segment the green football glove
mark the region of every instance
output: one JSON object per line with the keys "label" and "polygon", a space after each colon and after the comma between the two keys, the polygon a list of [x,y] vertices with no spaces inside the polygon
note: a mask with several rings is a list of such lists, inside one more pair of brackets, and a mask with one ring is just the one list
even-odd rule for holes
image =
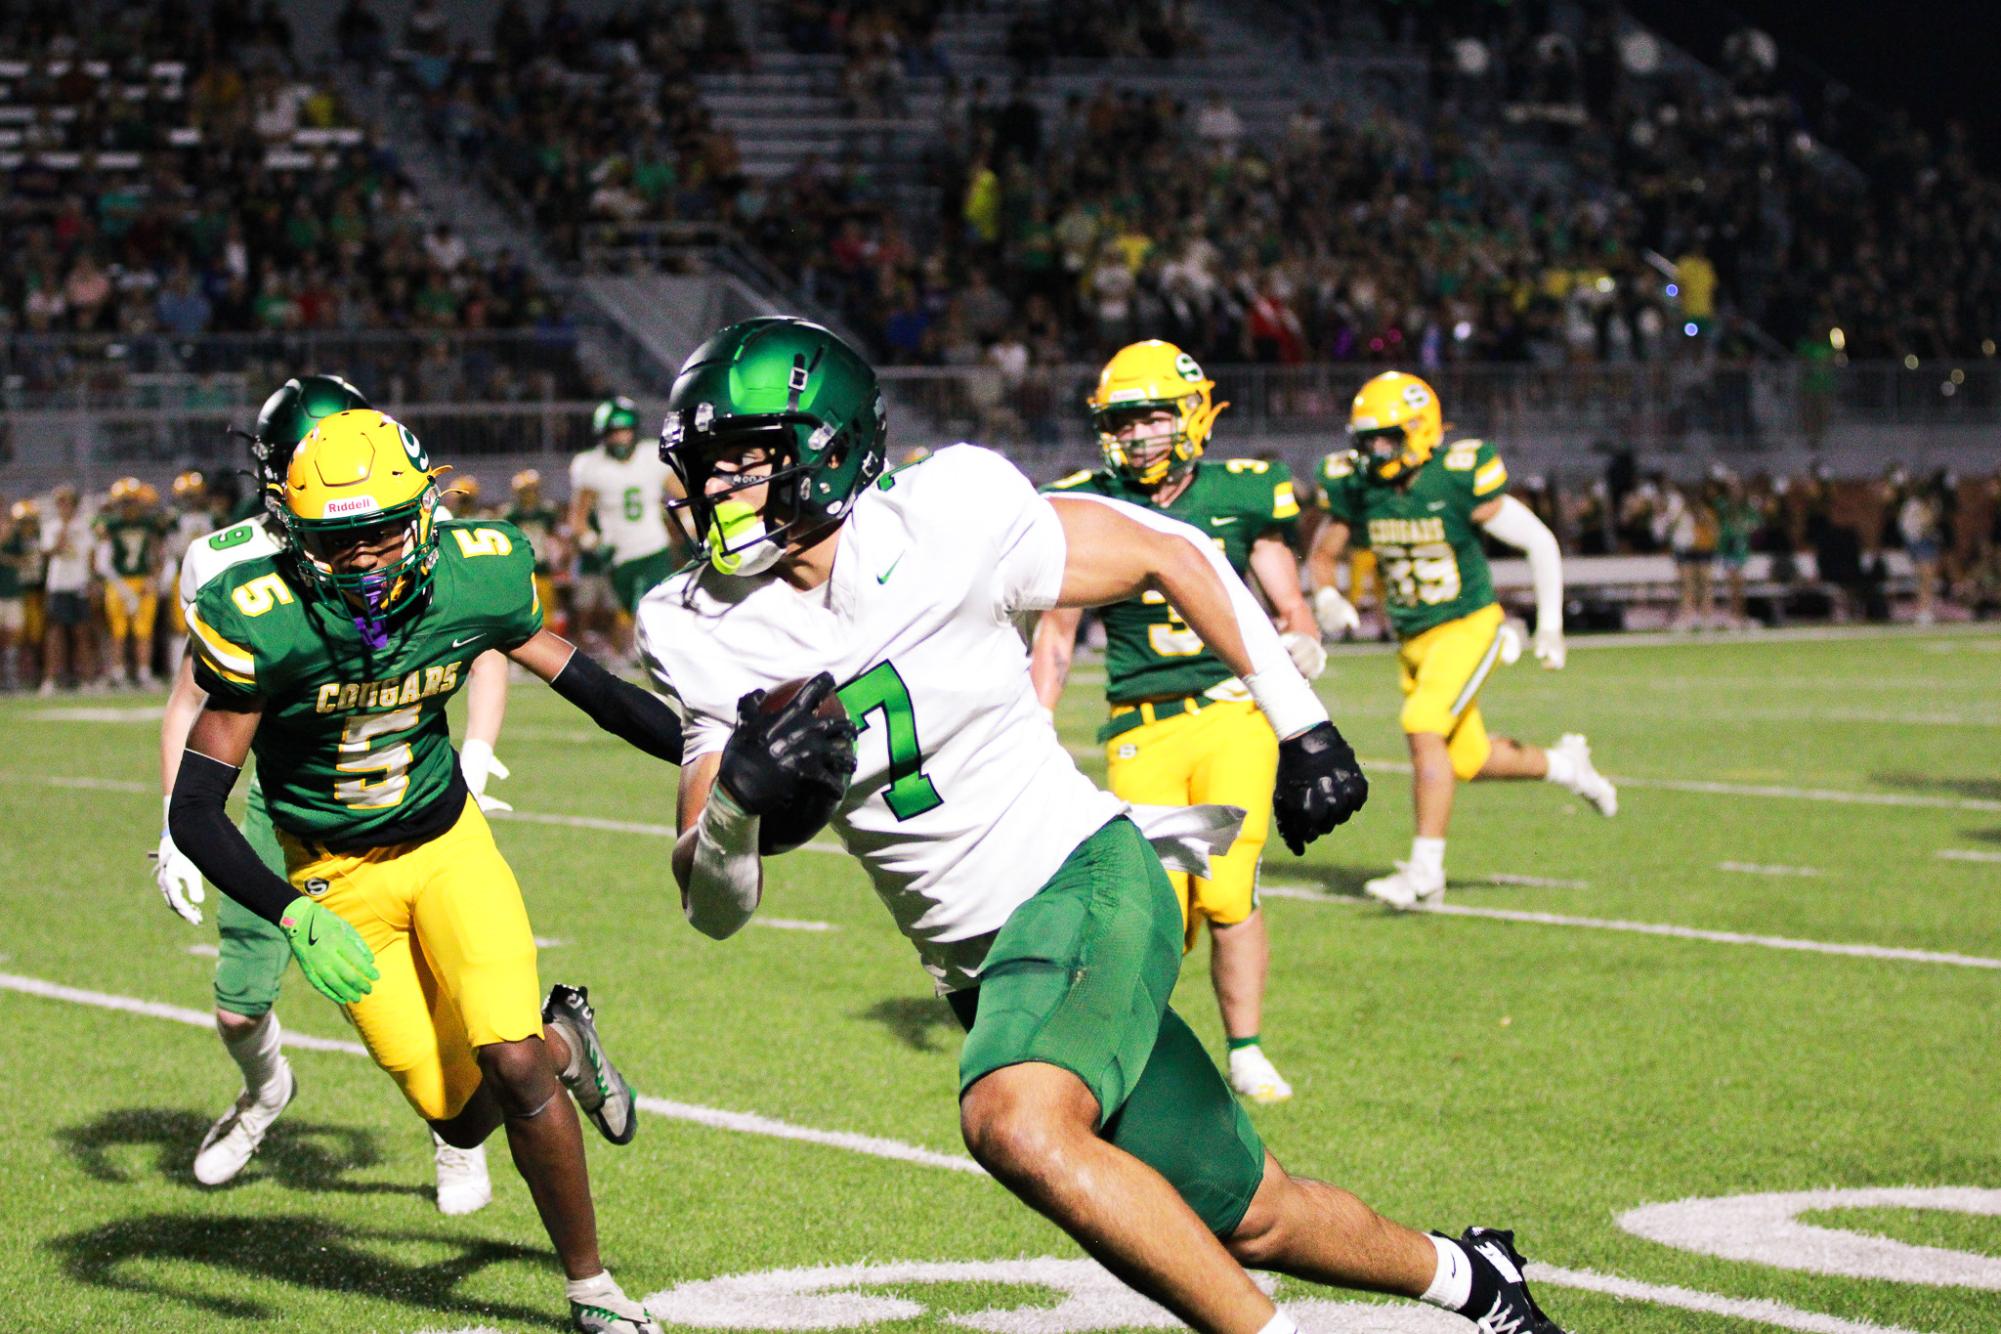
{"label": "green football glove", "polygon": [[337,1003],[349,1006],[371,992],[371,983],[379,977],[371,952],[354,927],[333,911],[302,895],[290,902],[279,923],[303,974],[315,989]]}

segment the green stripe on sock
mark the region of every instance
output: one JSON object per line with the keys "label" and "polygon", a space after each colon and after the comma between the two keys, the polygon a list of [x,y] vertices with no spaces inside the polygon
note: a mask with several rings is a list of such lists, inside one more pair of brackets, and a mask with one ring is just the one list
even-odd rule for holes
{"label": "green stripe on sock", "polygon": [[1227,1049],[1233,1052],[1241,1049],[1260,1046],[1260,1035],[1254,1035],[1239,1038],[1233,1037],[1227,1039]]}

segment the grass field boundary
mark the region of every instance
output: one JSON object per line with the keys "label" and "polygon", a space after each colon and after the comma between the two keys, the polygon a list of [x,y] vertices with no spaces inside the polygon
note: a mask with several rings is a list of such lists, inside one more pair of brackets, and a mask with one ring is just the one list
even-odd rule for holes
{"label": "grass field boundary", "polygon": [[[967,1156],[943,1153],[884,1137],[802,1126],[754,1113],[745,1113],[642,1095],[635,1100],[642,1110],[661,1116],[736,1133],[815,1144],[873,1157],[917,1164],[984,1176],[986,1171]],[[78,1005],[163,1020],[213,1032],[214,1014],[139,998],[74,987],[24,975],[0,972],[0,990]],[[366,1056],[366,1049],[359,1043],[301,1034],[288,1028],[282,1034],[283,1045],[297,1049]]]}

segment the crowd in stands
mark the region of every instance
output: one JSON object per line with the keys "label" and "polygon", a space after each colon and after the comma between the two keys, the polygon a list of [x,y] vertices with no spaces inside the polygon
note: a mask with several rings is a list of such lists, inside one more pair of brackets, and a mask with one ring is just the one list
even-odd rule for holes
{"label": "crowd in stands", "polygon": [[[393,150],[342,106],[332,66],[302,64],[282,5],[216,0],[198,8],[180,0],[144,5],[33,2],[6,6],[0,22],[0,226],[9,240],[0,262],[0,333],[164,337],[372,330],[454,335],[537,326],[556,318],[551,299],[511,255],[474,256],[446,222],[429,222]],[[72,369],[63,354],[24,357],[28,388]],[[508,397],[516,386],[496,383],[476,390]]]}
{"label": "crowd in stands", "polygon": [[[410,73],[433,131],[525,211],[557,254],[576,257],[591,223],[730,222],[746,185],[733,136],[717,129],[696,93],[695,73],[742,68],[749,58],[729,3],[631,6],[589,23],[556,3],[534,20],[522,0],[505,0],[495,12],[491,43],[485,50],[451,43],[435,0],[418,0],[402,36]],[[363,24],[343,28],[346,54],[358,60],[377,38]],[[362,0],[351,0],[349,10],[365,12]]]}

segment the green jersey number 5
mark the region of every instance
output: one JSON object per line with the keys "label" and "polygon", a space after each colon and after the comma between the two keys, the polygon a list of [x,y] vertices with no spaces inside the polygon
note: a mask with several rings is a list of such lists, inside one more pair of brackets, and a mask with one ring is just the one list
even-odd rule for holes
{"label": "green jersey number 5", "polygon": [[865,732],[870,726],[869,714],[880,712],[887,735],[890,783],[881,793],[900,822],[937,808],[943,800],[929,777],[922,772],[923,757],[911,695],[891,662],[884,661],[839,689],[838,695],[856,726]]}

